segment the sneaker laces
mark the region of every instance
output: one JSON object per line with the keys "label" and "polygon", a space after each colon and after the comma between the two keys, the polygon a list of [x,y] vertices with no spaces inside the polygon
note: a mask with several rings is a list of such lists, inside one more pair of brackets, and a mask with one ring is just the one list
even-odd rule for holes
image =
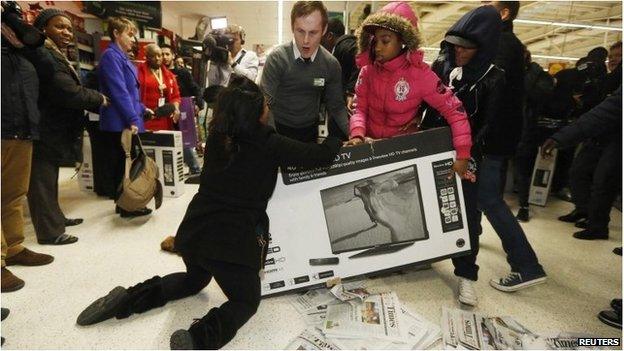
{"label": "sneaker laces", "polygon": [[501,284],[505,285],[515,280],[516,278],[517,277],[521,279],[521,275],[520,274],[515,272],[511,272],[506,276],[500,279],[501,283]]}

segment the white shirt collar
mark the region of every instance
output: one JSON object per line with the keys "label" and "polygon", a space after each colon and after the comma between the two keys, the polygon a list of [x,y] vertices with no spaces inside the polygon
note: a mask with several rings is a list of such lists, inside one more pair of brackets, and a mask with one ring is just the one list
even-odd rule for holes
{"label": "white shirt collar", "polygon": [[[293,39],[292,43],[294,56],[295,60],[298,60],[300,57],[301,59],[301,54],[294,39]],[[320,46],[319,46],[312,55],[310,58],[313,63],[314,61],[319,49],[320,49]]]}

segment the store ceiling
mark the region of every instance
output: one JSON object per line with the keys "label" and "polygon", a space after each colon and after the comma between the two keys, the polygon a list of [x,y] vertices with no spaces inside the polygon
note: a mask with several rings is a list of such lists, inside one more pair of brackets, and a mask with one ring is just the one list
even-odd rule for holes
{"label": "store ceiling", "polygon": [[[617,31],[565,26],[515,22],[514,31],[522,42],[526,44],[534,56],[539,55],[576,58],[583,57],[591,49],[598,46],[608,47],[622,37],[622,1],[521,1],[521,7],[518,19],[523,20],[570,23],[581,25],[613,27],[621,29]],[[420,16],[422,27],[424,47],[437,48],[447,29],[464,14],[471,9],[481,5],[481,1],[413,1],[412,4]],[[183,6],[174,6],[175,2],[171,3],[164,2],[164,7],[184,15],[201,15],[206,6],[206,2],[185,2]],[[374,9],[381,8],[387,1],[354,1],[345,6],[351,11],[357,11],[370,2]],[[535,58],[542,64],[555,61],[566,61],[558,58]],[[426,50],[426,58],[431,61],[438,54],[434,49]],[[257,1],[252,6],[263,6],[264,1]],[[346,2],[333,2],[332,7],[338,4]],[[228,5],[232,6],[236,3],[231,1]],[[248,1],[244,6],[249,6]],[[272,5],[276,2],[271,0]]]}
{"label": "store ceiling", "polygon": [[[564,57],[583,57],[591,49],[598,46],[608,47],[622,37],[622,1],[521,1],[521,7],[518,19],[551,22],[562,22],[583,25],[613,27],[619,28],[621,31],[612,31],[555,25],[549,25],[515,22],[514,31],[522,42],[527,45],[533,55],[540,55]],[[447,29],[465,13],[469,10],[481,5],[479,2],[457,1],[447,1],[445,2],[416,2],[419,13],[421,19],[424,45],[430,47],[438,47]],[[540,59],[544,61],[558,61],[555,59]]]}

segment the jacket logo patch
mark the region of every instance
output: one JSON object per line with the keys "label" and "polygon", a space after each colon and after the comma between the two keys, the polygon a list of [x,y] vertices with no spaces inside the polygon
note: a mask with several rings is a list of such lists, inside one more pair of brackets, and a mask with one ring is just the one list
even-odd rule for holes
{"label": "jacket logo patch", "polygon": [[408,82],[402,77],[395,85],[394,89],[396,102],[397,101],[405,101],[410,90],[410,86]]}

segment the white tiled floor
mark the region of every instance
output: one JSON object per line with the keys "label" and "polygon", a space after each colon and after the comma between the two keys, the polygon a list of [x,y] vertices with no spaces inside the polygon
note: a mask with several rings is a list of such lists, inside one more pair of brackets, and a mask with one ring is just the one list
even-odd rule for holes
{"label": "white tiled floor", "polygon": [[[159,246],[163,238],[174,233],[197,186],[188,185],[184,196],[177,199],[165,199],[163,206],[155,215],[141,219],[125,220],[114,214],[112,202],[79,191],[70,169],[63,169],[61,173],[61,204],[68,218],[82,217],[86,220],[82,225],[69,228],[68,232],[81,238],[77,244],[62,247],[40,246],[36,242],[31,224],[27,223],[26,245],[32,249],[54,255],[56,259],[51,265],[40,267],[10,267],[13,272],[26,281],[26,286],[18,292],[2,294],[2,306],[10,308],[11,314],[2,324],[2,336],[6,338],[5,349],[167,349],[170,334],[177,329],[187,328],[194,318],[199,318],[213,306],[221,304],[225,299],[218,286],[213,283],[199,295],[169,304],[163,308],[122,320],[110,320],[91,327],[79,327],[74,323],[79,312],[96,298],[106,293],[116,285],[129,286],[155,275],[162,275],[183,269],[183,264],[178,257],[161,252]],[[621,294],[622,259],[610,251],[621,244],[621,213],[612,211],[611,237],[609,241],[586,242],[571,238],[574,227],[557,221],[556,217],[571,210],[572,204],[553,199],[546,208],[533,207],[532,222],[522,225],[549,276],[548,284],[512,294],[501,293],[488,286],[489,278],[507,273],[508,267],[498,238],[485,219],[479,260],[481,280],[477,284],[479,299],[479,310],[485,313],[513,316],[530,329],[540,332],[572,331],[587,332],[606,337],[621,337],[621,332],[599,322],[595,314],[608,307],[609,300]],[[433,321],[439,321],[442,306],[457,306],[454,293],[456,285],[450,261],[435,263],[430,269],[368,280],[368,285],[391,288],[408,307]],[[281,349],[305,327],[288,300],[288,295],[263,300],[258,312],[226,347],[233,349]],[[515,201],[510,197],[510,202],[515,213]]]}

